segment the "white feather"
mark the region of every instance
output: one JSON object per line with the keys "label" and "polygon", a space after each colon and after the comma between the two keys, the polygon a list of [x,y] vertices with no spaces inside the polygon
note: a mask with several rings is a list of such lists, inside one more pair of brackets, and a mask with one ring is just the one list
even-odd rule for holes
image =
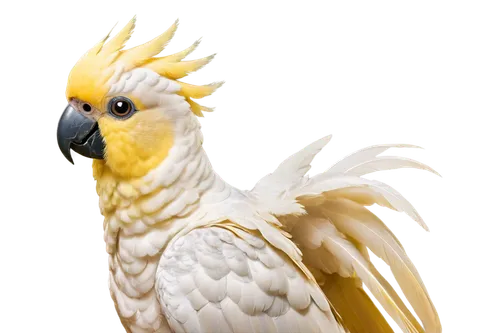
{"label": "white feather", "polygon": [[384,308],[398,324],[403,331],[413,333],[420,332],[424,332],[417,321],[406,307],[397,294],[386,280],[382,277],[371,263],[367,261],[360,252],[356,249],[352,243],[342,237],[338,234],[331,234],[325,237],[325,247],[341,262],[344,267],[351,270],[351,276],[358,276],[377,299]]}
{"label": "white feather", "polygon": [[271,197],[280,195],[301,180],[310,169],[311,168],[310,164],[316,155],[331,139],[331,134],[309,145],[282,162],[274,172],[264,177],[257,183],[251,192],[257,196]]}
{"label": "white feather", "polygon": [[410,159],[402,157],[392,156],[382,156],[380,157],[376,157],[370,160],[365,161],[346,170],[345,174],[352,176],[358,176],[360,177],[373,172],[390,170],[404,168],[412,168],[425,170],[440,176],[435,170],[428,166],[420,162]]}
{"label": "white feather", "polygon": [[382,153],[391,148],[422,148],[417,146],[405,144],[387,144],[383,145],[378,145],[367,147],[356,152],[346,157],[338,162],[325,172],[325,176],[330,175],[337,173],[345,173],[349,169],[366,161],[371,160],[375,158]]}
{"label": "white feather", "polygon": [[383,197],[388,203],[390,208],[394,209],[400,212],[404,212],[414,220],[426,230],[429,229],[417,211],[404,197],[390,186],[378,181],[350,176],[338,175],[327,179],[312,177],[306,186],[296,190],[291,194],[299,198],[302,196],[314,196],[319,195],[325,192],[330,192],[331,195],[335,195],[335,190],[340,190],[348,188],[363,188],[368,189]]}
{"label": "white feather", "polygon": [[[163,254],[157,271],[156,286],[163,312],[173,327],[180,327],[187,332],[238,332],[243,330],[250,333],[263,332],[284,333],[281,317],[286,317],[295,321],[302,332],[339,331],[324,294],[319,289],[312,286],[311,282],[287,256],[258,237],[241,229],[222,224],[218,227],[195,229],[172,243]],[[210,270],[216,269],[217,275],[209,274]],[[245,269],[238,268],[243,261]],[[230,267],[238,267],[235,271]],[[182,313],[178,312],[182,306]],[[234,233],[227,230],[238,231]]]}
{"label": "white feather", "polygon": [[325,210],[327,214],[332,220],[340,231],[354,238],[358,241],[367,246],[376,255],[385,261],[390,267],[403,292],[421,319],[424,326],[428,332],[440,332],[441,326],[435,309],[419,274],[409,258],[395,237],[383,223],[378,218],[365,208],[347,200],[333,201]]}
{"label": "white feather", "polygon": [[[290,232],[304,254],[303,260],[308,265],[327,273],[337,272],[342,276],[355,276],[360,277],[379,301],[405,332],[423,332],[423,329],[392,288],[376,270],[369,260],[369,256],[361,252],[367,246],[389,263],[411,302],[418,309],[417,313],[422,319],[428,332],[441,332],[439,320],[421,280],[397,239],[388,229],[378,229],[378,237],[367,238],[352,231],[353,225],[347,222],[343,224],[346,234],[352,238],[344,237],[328,222],[321,223],[313,218],[305,215],[290,217],[295,214],[291,212],[280,219],[285,229]],[[399,193],[391,187],[378,181],[365,179],[360,177],[372,172],[402,168],[415,168],[437,173],[425,164],[406,158],[391,156],[377,156],[391,148],[420,148],[412,145],[380,145],[363,149],[345,158],[323,173],[309,179],[305,174],[310,168],[310,159],[299,168],[290,168],[301,164],[296,162],[287,165],[296,155],[287,160],[272,174],[265,177],[251,193],[256,195],[257,199],[264,201],[263,190],[274,195],[278,192],[278,201],[297,200],[310,213],[319,208],[330,207],[332,203],[347,198],[364,205],[378,204],[407,214],[426,230],[428,228],[414,207]],[[342,222],[347,219],[339,214],[332,206],[328,213]],[[305,147],[298,155],[302,154],[306,151],[315,152],[306,156],[313,158],[318,149]],[[261,207],[266,207],[266,203],[260,202]],[[390,244],[394,249],[384,248]],[[289,177],[292,173],[296,177]]]}

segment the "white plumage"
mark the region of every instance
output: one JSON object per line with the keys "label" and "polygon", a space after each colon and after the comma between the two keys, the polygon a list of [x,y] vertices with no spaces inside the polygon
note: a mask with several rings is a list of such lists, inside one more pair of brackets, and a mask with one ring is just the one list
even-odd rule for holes
{"label": "white plumage", "polygon": [[[110,259],[111,293],[124,326],[131,332],[345,332],[391,332],[388,326],[361,288],[365,285],[404,332],[441,332],[438,316],[419,275],[399,242],[383,223],[363,206],[376,204],[406,213],[423,227],[428,228],[413,206],[389,185],[362,177],[374,171],[411,167],[436,172],[424,164],[405,158],[379,155],[391,148],[414,148],[407,145],[383,145],[366,148],[346,157],[324,173],[311,177],[307,176],[313,158],[331,139],[326,137],[313,143],[287,159],[272,173],[261,179],[251,191],[241,191],[224,182],[213,170],[201,145],[203,141],[199,123],[184,98],[176,93],[180,88],[179,83],[167,79],[148,69],[138,68],[124,73],[118,68],[110,81],[110,94],[130,93],[140,97],[144,103],[155,105],[156,116],[172,124],[174,143],[163,162],[140,179],[120,179],[100,191],[100,206],[105,216],[105,238]],[[394,290],[369,261],[368,248],[389,265],[402,290],[422,322],[423,329]]]}
{"label": "white plumage", "polygon": [[[105,216],[105,237],[110,255],[111,292],[124,326],[131,332],[319,332],[392,332],[361,287],[367,287],[404,332],[441,332],[439,319],[418,273],[399,242],[386,226],[364,206],[376,204],[406,213],[423,227],[427,227],[413,206],[394,189],[380,182],[362,177],[375,171],[409,167],[436,172],[423,164],[406,158],[379,155],[391,148],[414,148],[407,145],[383,145],[366,148],[347,157],[325,172],[311,177],[307,176],[313,157],[329,142],[330,136],[318,140],[284,161],[274,172],[261,179],[251,191],[241,191],[224,182],[213,170],[203,148],[199,122],[190,111],[188,103],[181,103],[169,94],[146,89],[148,82],[158,82],[133,71],[129,77],[141,91],[149,91],[149,97],[177,103],[175,109],[165,108],[164,117],[171,117],[176,140],[167,157],[160,165],[139,180],[120,180],[112,194],[101,195],[100,202],[103,209],[113,204],[117,207]],[[367,249],[383,259],[391,268],[406,297],[419,317],[423,326],[414,317],[395,291],[370,262]]]}
{"label": "white plumage", "polygon": [[[199,43],[171,56],[157,57],[177,30],[177,22],[159,36],[144,44],[127,50],[123,49],[135,26],[135,17],[113,38],[100,41],[75,65],[68,79],[67,98],[76,107],[84,102],[92,110],[84,117],[95,122],[100,135],[99,160],[93,161],[101,212],[105,217],[104,226],[106,249],[109,254],[110,290],[122,323],[128,333],[205,332],[277,332],[387,333],[393,331],[363,289],[367,288],[405,333],[441,333],[441,327],[438,316],[420,276],[397,239],[383,223],[364,206],[375,204],[405,213],[427,230],[426,225],[414,207],[391,186],[362,176],[376,171],[410,167],[436,172],[424,164],[405,158],[380,155],[390,148],[415,148],[408,145],[384,145],[368,147],[345,158],[323,173],[311,177],[307,175],[313,158],[330,141],[330,137],[322,138],[285,160],[277,169],[260,180],[251,191],[242,191],[231,186],[215,173],[202,147],[203,138],[197,117],[212,109],[200,105],[194,101],[212,94],[222,83],[195,86],[177,80],[209,63],[213,56],[181,62]],[[404,294],[420,319],[415,318],[396,292],[371,263],[368,249],[389,265]],[[119,97],[129,105],[128,116],[114,112],[114,97]],[[71,146],[59,144],[67,158]]]}
{"label": "white plumage", "polygon": [[[421,319],[427,332],[440,332],[439,320],[421,279],[399,242],[386,226],[364,206],[375,203],[405,212],[425,227],[418,213],[401,195],[387,185],[359,177],[371,172],[402,167],[413,167],[434,171],[423,164],[403,158],[378,156],[389,148],[414,146],[397,145],[377,146],[362,150],[339,162],[326,172],[310,178],[306,176],[313,158],[328,142],[331,137],[326,137],[305,148],[282,163],[276,171],[264,177],[252,191],[242,192],[226,184],[216,174],[212,187],[200,197],[197,209],[185,219],[182,227],[166,245],[157,270],[155,287],[163,313],[174,332],[343,332],[342,317],[335,310],[322,287],[329,276],[359,279],[372,293],[405,332],[424,332],[422,328],[394,290],[369,261],[366,248],[384,260],[391,268],[404,293]],[[156,211],[161,212],[172,207],[177,211],[195,202],[186,190],[175,201]],[[165,189],[161,189],[157,195],[165,198]]]}
{"label": "white plumage", "polygon": [[[156,289],[164,312],[172,326],[182,327],[181,332],[298,332],[317,332],[323,331],[342,332],[331,312],[329,305],[319,287],[296,270],[292,261],[263,240],[243,231],[237,235],[223,227],[211,227],[193,230],[173,243],[163,255],[158,268]],[[290,321],[305,321],[303,323],[290,331]]]}

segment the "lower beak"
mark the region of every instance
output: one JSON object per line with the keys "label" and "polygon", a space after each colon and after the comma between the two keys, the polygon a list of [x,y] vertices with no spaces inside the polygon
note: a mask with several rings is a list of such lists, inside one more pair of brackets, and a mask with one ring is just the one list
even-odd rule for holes
{"label": "lower beak", "polygon": [[57,132],[57,138],[60,150],[69,162],[73,163],[70,150],[72,149],[76,152],[84,156],[95,159],[104,159],[104,149],[105,145],[98,126],[97,122],[91,119],[86,117],[77,111],[69,104],[64,111],[59,121]]}

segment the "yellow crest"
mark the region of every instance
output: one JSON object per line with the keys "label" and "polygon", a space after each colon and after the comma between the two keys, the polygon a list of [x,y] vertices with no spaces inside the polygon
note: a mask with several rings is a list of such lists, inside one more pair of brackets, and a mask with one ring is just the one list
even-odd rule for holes
{"label": "yellow crest", "polygon": [[178,94],[184,96],[191,107],[194,114],[202,116],[202,111],[212,111],[212,109],[200,105],[192,100],[208,96],[221,86],[224,82],[216,82],[211,84],[198,86],[185,83],[178,80],[203,67],[213,59],[214,55],[195,60],[181,61],[187,56],[198,46],[199,40],[185,50],[172,55],[161,57],[156,57],[164,48],[173,37],[178,25],[178,20],[166,31],[151,41],[130,49],[123,50],[134,29],[136,20],[134,16],[119,33],[107,42],[109,34],[92,48],[79,60],[70,73],[66,93],[67,98],[77,98],[92,104],[96,107],[101,107],[109,89],[106,84],[113,74],[117,64],[124,66],[124,70],[128,71],[139,67],[151,69],[160,75],[178,83],[181,88]]}

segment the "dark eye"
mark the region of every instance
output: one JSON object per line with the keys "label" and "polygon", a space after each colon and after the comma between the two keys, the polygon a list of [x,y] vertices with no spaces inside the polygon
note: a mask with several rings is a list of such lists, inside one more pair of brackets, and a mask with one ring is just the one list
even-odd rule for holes
{"label": "dark eye", "polygon": [[108,104],[108,112],[112,115],[118,118],[127,118],[129,117],[136,111],[135,106],[131,100],[127,98],[122,96],[112,98]]}

